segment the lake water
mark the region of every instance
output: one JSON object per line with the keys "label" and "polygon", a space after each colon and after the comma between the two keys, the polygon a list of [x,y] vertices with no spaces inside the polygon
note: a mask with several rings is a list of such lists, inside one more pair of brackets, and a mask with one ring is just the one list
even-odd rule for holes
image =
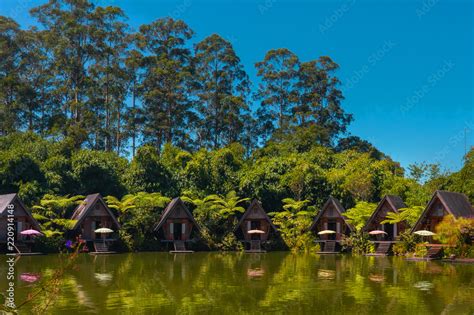
{"label": "lake water", "polygon": [[[349,255],[321,256],[274,252],[265,254],[223,253],[196,253],[190,254],[142,253],[102,256],[80,255],[75,270],[67,273],[58,300],[48,312],[54,314],[233,314],[404,314],[474,314],[474,265],[451,264],[439,262],[408,262],[396,257],[353,257]],[[17,302],[32,290],[28,281],[34,281],[36,277],[51,273],[58,264],[59,255],[21,257],[16,265],[16,288]],[[6,280],[6,263],[0,264],[0,278]],[[0,290],[6,290],[6,281],[2,281]],[[29,314],[29,309],[23,309],[19,314]]]}

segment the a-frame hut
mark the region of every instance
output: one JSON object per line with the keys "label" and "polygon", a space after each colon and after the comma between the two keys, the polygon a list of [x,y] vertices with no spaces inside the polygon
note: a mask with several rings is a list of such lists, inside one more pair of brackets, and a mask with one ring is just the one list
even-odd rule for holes
{"label": "a-frame hut", "polygon": [[[107,205],[100,194],[93,194],[87,195],[83,202],[77,206],[73,213],[71,219],[77,221],[72,229],[73,234],[76,236],[80,236],[82,240],[89,241],[112,241],[116,240],[118,235],[117,233],[120,228],[121,227],[114,214]],[[104,234],[94,232],[100,228],[107,228],[112,230],[115,232]]]}
{"label": "a-frame hut", "polygon": [[168,205],[163,212],[159,221],[156,225],[154,229],[155,232],[160,234],[163,242],[173,242],[175,247],[175,251],[181,252],[182,251],[186,251],[184,243],[191,240],[194,233],[200,233],[200,228],[193,216],[184,203],[180,198],[174,198]]}
{"label": "a-frame hut", "polygon": [[400,208],[406,208],[407,206],[399,196],[390,195],[386,195],[379,203],[377,207],[373,213],[364,226],[363,231],[368,232],[379,230],[386,232],[385,236],[379,235],[377,240],[390,241],[395,241],[397,237],[401,232],[405,231],[408,227],[408,223],[404,221],[395,224],[383,223],[385,224],[380,223],[386,219],[387,213],[391,212],[398,213]]}
{"label": "a-frame hut", "polygon": [[474,211],[472,205],[471,205],[467,196],[463,194],[459,193],[440,190],[437,190],[433,195],[430,201],[421,215],[416,224],[412,227],[412,232],[422,230],[426,230],[434,232],[437,225],[442,221],[444,217],[450,214],[457,218],[463,217],[466,218],[474,218]]}
{"label": "a-frame hut", "polygon": [[[251,244],[251,251],[252,250],[259,251],[260,243],[268,241],[272,234],[277,234],[277,230],[260,203],[257,199],[253,199],[251,203],[244,213],[239,221],[235,231],[238,239],[244,243]],[[257,246],[253,249],[252,246]]]}
{"label": "a-frame hut", "polygon": [[34,241],[34,238],[27,236],[21,235],[21,232],[26,230],[33,229],[37,231],[41,231],[39,223],[35,220],[30,212],[15,192],[11,194],[0,195],[0,244],[2,244],[2,249],[7,242],[8,236],[8,223],[10,218],[13,218],[14,226],[14,230],[15,246],[22,252],[26,252],[31,251],[31,245]]}
{"label": "a-frame hut", "polygon": [[344,215],[345,209],[338,200],[330,196],[329,198],[313,221],[313,223],[310,228],[310,230],[317,234],[320,232],[325,230],[334,231],[335,233],[320,235],[321,240],[333,240],[340,241],[343,235],[349,235],[355,229],[352,225],[348,223]]}

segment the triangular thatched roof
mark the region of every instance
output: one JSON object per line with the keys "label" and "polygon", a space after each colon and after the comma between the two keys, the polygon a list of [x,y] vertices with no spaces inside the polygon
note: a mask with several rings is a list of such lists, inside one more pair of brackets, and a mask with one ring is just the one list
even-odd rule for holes
{"label": "triangular thatched roof", "polygon": [[347,211],[345,209],[337,199],[331,196],[330,196],[326,202],[321,209],[321,210],[315,218],[309,230],[313,230],[316,226],[322,216],[327,209],[330,205],[333,205],[336,210],[345,223],[349,228],[352,232],[353,231],[355,230],[353,226],[349,223],[348,223],[346,218],[343,214]]}
{"label": "triangular thatched roof", "polygon": [[437,190],[433,195],[430,201],[423,212],[418,220],[412,229],[412,231],[416,231],[419,225],[429,212],[436,200],[439,200],[447,212],[452,215],[456,218],[462,217],[469,218],[474,218],[474,210],[467,196],[461,193],[445,191],[441,190]]}
{"label": "triangular thatched roof", "polygon": [[108,213],[118,228],[120,228],[120,225],[117,219],[113,213],[107,205],[100,194],[96,193],[97,194],[93,194],[87,195],[83,202],[76,207],[71,218],[73,220],[77,220],[73,228],[73,230],[77,229],[85,218],[86,218],[88,214],[94,207],[98,202],[102,203]]}
{"label": "triangular thatched roof", "polygon": [[277,232],[279,231],[277,229],[267,214],[258,200],[254,198],[251,203],[242,216],[239,221],[235,229],[236,232],[237,230],[244,221],[251,213],[252,209],[256,209],[259,214],[261,215],[261,219],[263,219],[267,221],[276,233]]}
{"label": "triangular thatched roof", "polygon": [[169,216],[173,213],[173,211],[179,207],[185,212],[187,217],[192,221],[195,227],[199,232],[200,228],[195,220],[192,214],[188,209],[182,200],[178,197],[179,198],[174,198],[168,205],[163,212],[158,223],[156,225],[154,229],[154,231],[158,231],[163,225],[166,221]]}
{"label": "triangular thatched roof", "polygon": [[404,202],[399,196],[391,195],[387,195],[378,203],[377,207],[371,216],[367,221],[363,229],[364,230],[368,229],[367,228],[371,223],[377,216],[378,212],[381,211],[382,208],[385,202],[387,202],[391,209],[393,213],[398,213],[400,208],[406,208],[407,206]]}
{"label": "triangular thatched roof", "polygon": [[31,213],[28,209],[23,203],[16,193],[10,193],[12,194],[8,194],[0,195],[0,217],[7,216],[7,206],[12,203],[16,201],[23,209],[27,215],[31,220],[32,225],[34,226],[36,230],[40,231],[41,229],[39,224],[34,218]]}

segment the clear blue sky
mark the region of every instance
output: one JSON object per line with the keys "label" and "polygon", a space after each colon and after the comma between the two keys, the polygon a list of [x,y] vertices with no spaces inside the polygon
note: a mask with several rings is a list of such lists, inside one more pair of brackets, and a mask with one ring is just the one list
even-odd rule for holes
{"label": "clear blue sky", "polygon": [[[346,111],[354,114],[355,120],[350,127],[350,132],[367,140],[405,166],[415,162],[440,162],[445,169],[456,170],[461,167],[466,131],[468,147],[474,145],[473,60],[473,2],[469,0],[459,1],[454,0],[394,1],[380,0],[310,1],[270,0],[242,1],[219,0],[212,1],[186,0],[170,1],[136,0],[95,0],[99,5],[119,5],[128,15],[130,24],[135,27],[166,15],[185,20],[196,33],[195,42],[213,33],[217,33],[231,41],[251,78],[256,83],[254,63],[261,60],[268,49],[284,47],[290,49],[303,60],[307,60],[327,55],[340,65],[339,75],[343,83],[342,89],[346,98],[343,104]],[[28,0],[0,0],[0,14],[12,17],[24,27],[34,24],[28,13],[29,9],[46,1]]]}

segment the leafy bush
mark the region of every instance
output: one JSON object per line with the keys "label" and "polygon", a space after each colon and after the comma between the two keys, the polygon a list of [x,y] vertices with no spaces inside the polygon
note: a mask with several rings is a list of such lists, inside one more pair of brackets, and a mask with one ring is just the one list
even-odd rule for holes
{"label": "leafy bush", "polygon": [[33,246],[33,250],[36,252],[47,253],[56,253],[65,250],[65,242],[63,237],[61,236],[56,236],[48,237],[42,236],[36,238]]}
{"label": "leafy bush", "polygon": [[353,232],[349,237],[343,237],[341,241],[341,245],[343,248],[343,250],[351,250],[353,254],[360,255],[368,253],[371,253],[375,251],[375,246],[370,240],[369,234],[361,231]]}
{"label": "leafy bush", "polygon": [[420,237],[416,235],[409,232],[411,231],[405,231],[401,233],[400,232],[399,238],[400,238],[399,242],[395,243],[392,248],[393,253],[398,256],[402,256],[414,251],[419,238]]}
{"label": "leafy bush", "polygon": [[474,236],[474,219],[470,218],[460,218],[456,219],[451,215],[449,215],[444,217],[443,221],[436,226],[436,235],[433,237],[438,240],[443,244],[450,245],[444,252],[448,255],[455,255],[459,257],[465,257],[469,256],[472,250],[472,240]]}

